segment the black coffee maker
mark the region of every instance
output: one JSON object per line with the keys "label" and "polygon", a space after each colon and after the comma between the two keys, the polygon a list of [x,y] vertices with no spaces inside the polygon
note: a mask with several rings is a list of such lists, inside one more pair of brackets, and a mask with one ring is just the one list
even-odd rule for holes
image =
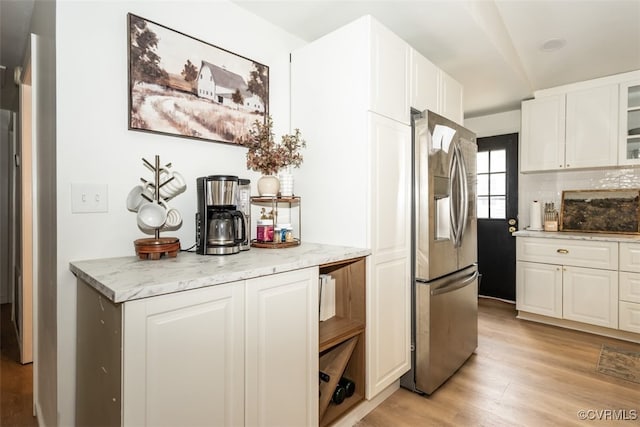
{"label": "black coffee maker", "polygon": [[212,175],[210,176],[197,178],[197,184],[198,210],[196,214],[196,253],[204,255],[221,255],[234,254],[239,252],[247,234],[244,214],[236,208],[238,177],[229,175]]}

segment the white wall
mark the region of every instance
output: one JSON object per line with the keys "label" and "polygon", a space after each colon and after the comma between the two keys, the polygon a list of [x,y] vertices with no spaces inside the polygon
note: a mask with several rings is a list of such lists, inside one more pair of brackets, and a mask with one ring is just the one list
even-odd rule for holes
{"label": "white wall", "polygon": [[[142,156],[151,161],[157,153],[163,162],[172,162],[173,168],[184,175],[188,184],[187,191],[170,203],[182,213],[184,220],[182,228],[170,234],[179,238],[184,249],[195,243],[196,177],[213,174],[231,174],[250,178],[254,189],[258,174],[247,171],[245,164],[246,150],[238,146],[131,131],[127,130],[128,105],[127,60],[127,13],[130,12],[267,65],[270,69],[270,111],[274,119],[276,136],[289,131],[289,52],[305,43],[227,1],[200,2],[144,1],[124,2],[87,1],[83,2],[59,2],[57,14],[57,66],[58,158],[57,162],[58,224],[58,390],[60,425],[72,425],[74,420],[75,376],[75,330],[76,280],[67,267],[72,260],[135,255],[133,240],[146,236],[137,228],[135,214],[126,210],[125,201],[127,194],[142,176],[149,177],[149,173],[142,163]],[[83,182],[108,184],[108,212],[95,214],[71,214],[70,184]]]}
{"label": "white wall", "polygon": [[530,222],[529,206],[532,201],[537,200],[542,203],[553,202],[559,213],[563,190],[603,189],[620,188],[640,188],[640,168],[623,168],[615,169],[609,169],[578,171],[566,171],[520,174],[519,179],[519,228],[524,229],[529,226]]}

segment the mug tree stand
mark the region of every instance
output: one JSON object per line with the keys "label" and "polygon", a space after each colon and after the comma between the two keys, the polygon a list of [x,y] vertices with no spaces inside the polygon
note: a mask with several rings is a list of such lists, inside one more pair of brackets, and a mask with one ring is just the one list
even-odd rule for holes
{"label": "mug tree stand", "polygon": [[[160,237],[160,229],[156,228],[154,233],[156,237],[150,238],[142,238],[134,241],[134,245],[138,258],[142,260],[159,260],[163,255],[171,258],[175,258],[180,250],[180,242],[178,238],[174,237]],[[155,166],[143,158],[143,163],[154,173],[154,195],[153,199],[149,198],[147,200],[152,203],[158,203],[161,197],[159,191],[161,186],[164,185],[173,179],[173,177],[161,184],[160,181],[160,159],[158,155],[155,156]],[[146,184],[148,182],[142,177],[141,181]],[[165,166],[170,167],[170,163]],[[142,197],[147,197],[144,193]]]}

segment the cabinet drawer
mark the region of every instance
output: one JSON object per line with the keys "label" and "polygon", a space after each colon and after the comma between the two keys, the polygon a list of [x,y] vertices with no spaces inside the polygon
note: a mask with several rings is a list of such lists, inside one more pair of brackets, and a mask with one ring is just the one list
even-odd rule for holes
{"label": "cabinet drawer", "polygon": [[623,301],[619,301],[619,329],[622,330],[631,332],[640,333],[640,304],[636,303],[631,303]]}
{"label": "cabinet drawer", "polygon": [[620,271],[640,272],[640,243],[626,243],[622,242],[620,245],[620,265],[619,267]]}
{"label": "cabinet drawer", "polygon": [[638,303],[640,303],[640,274],[636,273],[622,272],[622,270],[619,274],[619,299],[623,301]]}
{"label": "cabinet drawer", "polygon": [[556,239],[521,237],[517,239],[517,260],[546,263],[601,269],[614,270],[618,270],[618,243],[614,242],[596,241],[587,241]]}

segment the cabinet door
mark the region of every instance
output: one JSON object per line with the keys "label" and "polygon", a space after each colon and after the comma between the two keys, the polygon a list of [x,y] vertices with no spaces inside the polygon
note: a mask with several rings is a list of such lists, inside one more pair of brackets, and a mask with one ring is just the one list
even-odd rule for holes
{"label": "cabinet door", "polygon": [[317,267],[246,280],[246,397],[245,424],[251,426],[291,426],[318,425],[318,283],[319,273]]}
{"label": "cabinet door", "polygon": [[629,164],[640,164],[640,80],[621,84],[619,88],[619,126],[618,131],[619,135],[618,160],[620,165]]}
{"label": "cabinet door", "polygon": [[194,425],[225,426],[243,425],[244,418],[244,282],[214,286],[128,302],[124,304],[124,337],[123,414],[124,426],[181,426]]}
{"label": "cabinet door", "polygon": [[562,318],[562,267],[558,265],[544,264],[518,261],[516,267],[516,306],[517,310],[529,312],[552,317]]}
{"label": "cabinet door", "polygon": [[371,280],[367,289],[367,362],[368,372],[366,397],[370,399],[396,380],[410,368],[410,202],[411,140],[410,127],[371,113],[370,117],[371,159],[371,230],[370,234],[371,260],[367,277]]}
{"label": "cabinet door", "polygon": [[420,111],[429,110],[439,113],[439,107],[438,103],[439,95],[439,69],[427,59],[413,49],[411,49],[411,69],[410,92],[410,106]]}
{"label": "cabinet door", "polygon": [[622,242],[619,244],[620,252],[620,263],[619,267],[620,271],[635,272],[640,273],[640,244],[634,243]]}
{"label": "cabinet door", "polygon": [[564,157],[565,139],[565,95],[556,95],[522,102],[522,124],[519,155],[520,155],[520,172],[564,169],[565,165]]}
{"label": "cabinet door", "polygon": [[636,303],[640,304],[640,273],[632,273],[620,271],[619,274],[619,300],[624,301]]}
{"label": "cabinet door", "polygon": [[576,267],[563,267],[563,318],[595,325],[613,328],[618,328],[618,275],[617,271],[602,270]]}
{"label": "cabinet door", "polygon": [[620,301],[619,306],[619,329],[630,332],[640,333],[640,303],[632,303],[624,301]]}
{"label": "cabinet door", "polygon": [[577,168],[607,166],[613,166],[617,164],[618,137],[618,85],[609,85],[607,86],[594,88],[571,92],[566,95],[566,141],[565,162],[566,168]]}
{"label": "cabinet door", "polygon": [[406,124],[410,124],[409,89],[409,78],[408,74],[409,64],[409,45],[381,24],[372,19],[371,26],[371,110],[382,115]]}
{"label": "cabinet door", "polygon": [[439,114],[459,124],[463,123],[463,86],[450,76],[440,70],[440,82],[439,86],[440,90],[439,102],[440,108]]}

